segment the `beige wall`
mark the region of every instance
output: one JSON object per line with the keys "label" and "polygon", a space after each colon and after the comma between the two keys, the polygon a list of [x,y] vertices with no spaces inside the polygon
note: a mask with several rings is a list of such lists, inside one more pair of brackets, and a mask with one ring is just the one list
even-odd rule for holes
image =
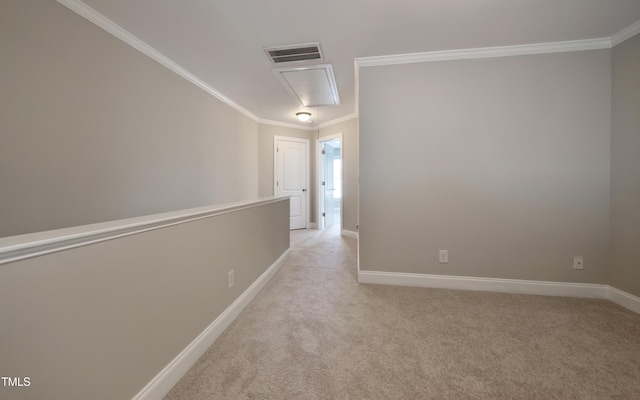
{"label": "beige wall", "polygon": [[611,210],[611,285],[636,296],[640,296],[640,122],[640,34],[613,48],[612,109],[612,131]]}
{"label": "beige wall", "polygon": [[[53,399],[80,400],[92,399],[117,400],[131,399],[201,333],[279,258],[289,248],[288,201],[277,202],[76,248],[0,266],[0,349],[0,369],[2,376],[30,377],[31,385],[26,388],[0,387],[0,398],[28,400]],[[227,290],[227,271],[234,269],[235,286]]]}
{"label": "beige wall", "polygon": [[[611,51],[601,50],[568,53],[360,68],[360,268],[365,270],[575,282],[604,283],[607,275],[609,232],[610,108]],[[572,270],[573,255],[584,255],[585,270]],[[438,264],[438,249],[449,249],[449,264]]]}
{"label": "beige wall", "polygon": [[[356,117],[347,121],[326,127],[320,129],[320,137],[330,136],[339,133],[343,133],[343,141],[341,145],[342,158],[343,162],[343,190],[342,229],[356,232],[358,221],[358,153],[359,149],[358,120]],[[316,202],[314,200],[314,208]]]}
{"label": "beige wall", "polygon": [[30,1],[8,0],[0,2],[0,87],[2,91],[0,98],[0,189],[0,237],[219,203],[258,198],[258,124],[234,110],[55,1]]}

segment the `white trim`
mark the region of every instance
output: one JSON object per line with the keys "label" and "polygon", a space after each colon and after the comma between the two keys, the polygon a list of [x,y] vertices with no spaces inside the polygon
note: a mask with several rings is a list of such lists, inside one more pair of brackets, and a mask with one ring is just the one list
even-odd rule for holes
{"label": "white trim", "polygon": [[[317,129],[317,126],[303,125],[260,118],[190,72],[145,42],[118,25],[114,22],[80,0],[57,0],[58,2],[114,36],[152,59],[216,98],[226,104],[258,123],[264,124],[312,131]],[[333,120],[340,122],[343,118],[350,119],[352,114]],[[327,124],[337,123],[330,120]]]}
{"label": "white trim", "polygon": [[431,62],[500,57],[566,52],[605,49],[611,48],[611,38],[600,38],[594,39],[570,41],[508,46],[462,49],[426,52],[380,56],[355,58],[356,66],[363,67]]}
{"label": "white trim", "polygon": [[397,273],[360,270],[359,257],[358,255],[358,269],[357,274],[359,283],[429,288],[495,292],[534,295],[572,297],[607,299],[631,311],[640,314],[640,298],[608,285],[579,283],[521,280],[490,278],[404,273]]}
{"label": "white trim", "polygon": [[[606,285],[583,284],[480,278],[375,272],[371,271],[366,272],[358,271],[359,283],[390,284],[408,286],[471,290],[478,290],[511,293],[596,298],[606,298],[636,313],[640,313],[640,298]],[[248,289],[159,373],[132,399],[143,400],[162,399],[206,351],[240,313],[253,299],[282,266],[291,252],[287,249]]]}
{"label": "white trim", "polygon": [[525,294],[555,296],[598,298],[607,298],[607,285],[522,280],[436,275],[404,273],[397,273],[370,271],[358,271],[358,282],[363,283],[418,287],[495,292]]}
{"label": "white trim", "polygon": [[342,229],[341,231],[341,235],[347,237],[358,239],[358,233],[354,231]]}
{"label": "white trim", "polygon": [[86,4],[79,0],[56,0],[61,4],[65,6],[111,34],[185,79],[214,97],[255,121],[260,123],[260,118],[208,84],[160,52],[118,25]]}
{"label": "white trim", "polygon": [[[509,46],[427,52],[373,57],[354,58],[355,74],[355,113],[321,124],[320,128],[335,124],[359,115],[359,66],[366,66],[387,65],[478,58],[550,53],[612,48],[640,32],[640,20],[610,37],[605,38]],[[315,130],[318,126],[313,127],[303,126],[260,118],[190,72],[169,58],[92,8],[80,0],[56,0],[61,4],[108,32],[208,93],[258,123],[309,130]]]}
{"label": "white trim", "polygon": [[135,396],[132,400],[161,400],[198,360],[224,331],[237,317],[244,308],[250,303],[281,267],[290,253],[290,249],[287,249],[273,264],[220,315],[164,368]]}
{"label": "white trim", "polygon": [[259,200],[196,208],[108,222],[15,236],[0,239],[0,265],[40,256],[79,247],[155,230],[230,213],[284,200],[273,197],[267,197]]}
{"label": "white trim", "polygon": [[316,127],[312,125],[301,125],[293,123],[289,123],[271,120],[263,119],[259,119],[259,121],[258,122],[263,124],[284,127],[288,128],[301,129],[311,131],[315,131]]}
{"label": "white trim", "polygon": [[607,298],[611,301],[619,305],[636,313],[640,314],[640,297],[635,296],[614,287],[609,286]]}
{"label": "white trim", "polygon": [[341,117],[322,123],[318,125],[308,125],[310,124],[302,125],[300,124],[283,122],[265,119],[259,119],[258,122],[264,124],[268,125],[279,126],[289,128],[300,129],[310,131],[316,131],[317,129],[329,127],[358,117],[356,113],[352,113]]}
{"label": "white trim", "polygon": [[640,21],[637,22],[627,27],[619,32],[615,34],[611,37],[611,47],[613,47],[640,33]]}
{"label": "white trim", "polygon": [[355,82],[354,80],[355,102],[355,113],[356,117],[359,117],[360,93],[359,77],[360,69],[357,59],[354,59],[354,76]]}
{"label": "white trim", "polygon": [[328,127],[344,122],[348,121],[357,117],[356,113],[352,113],[338,118],[320,124],[317,128],[324,128]]}

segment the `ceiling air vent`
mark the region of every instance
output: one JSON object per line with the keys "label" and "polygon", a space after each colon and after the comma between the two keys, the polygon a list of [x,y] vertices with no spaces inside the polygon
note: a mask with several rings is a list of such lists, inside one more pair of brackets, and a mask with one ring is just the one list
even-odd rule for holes
{"label": "ceiling air vent", "polygon": [[306,44],[290,46],[282,46],[266,48],[264,49],[267,54],[274,64],[277,64],[289,62],[311,60],[321,60],[323,57],[320,48],[319,43],[309,43],[311,44]]}

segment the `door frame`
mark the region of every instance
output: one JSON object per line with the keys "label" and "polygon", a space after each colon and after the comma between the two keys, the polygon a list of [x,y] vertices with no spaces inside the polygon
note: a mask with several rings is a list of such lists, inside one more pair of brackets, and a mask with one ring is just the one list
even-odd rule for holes
{"label": "door frame", "polygon": [[331,141],[335,139],[340,139],[340,152],[341,168],[340,172],[341,180],[341,189],[342,195],[340,199],[340,229],[343,230],[344,211],[343,207],[344,195],[344,146],[343,133],[341,132],[335,134],[319,137],[316,140],[316,213],[317,229],[324,229],[324,219],[322,215],[324,202],[324,189],[322,184],[324,176],[324,168],[322,150],[322,143]]}
{"label": "door frame", "polygon": [[274,135],[273,146],[273,196],[277,198],[277,184],[278,170],[277,172],[278,164],[277,165],[278,157],[278,141],[281,140],[299,142],[305,144],[306,158],[304,176],[306,180],[307,193],[305,197],[304,207],[306,208],[305,229],[309,229],[310,219],[310,201],[311,193],[309,185],[310,185],[310,162],[311,164],[310,155],[310,140],[294,137]]}

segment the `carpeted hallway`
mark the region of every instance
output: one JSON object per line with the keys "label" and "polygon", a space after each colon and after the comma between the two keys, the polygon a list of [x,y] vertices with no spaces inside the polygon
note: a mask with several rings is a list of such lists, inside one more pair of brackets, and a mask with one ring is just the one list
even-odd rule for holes
{"label": "carpeted hallway", "polygon": [[166,400],[259,399],[561,399],[640,399],[640,316],[605,300],[565,298],[367,285],[358,285],[356,281],[356,240],[338,236],[336,231],[301,230],[291,232],[291,255],[280,271],[167,396]]}

